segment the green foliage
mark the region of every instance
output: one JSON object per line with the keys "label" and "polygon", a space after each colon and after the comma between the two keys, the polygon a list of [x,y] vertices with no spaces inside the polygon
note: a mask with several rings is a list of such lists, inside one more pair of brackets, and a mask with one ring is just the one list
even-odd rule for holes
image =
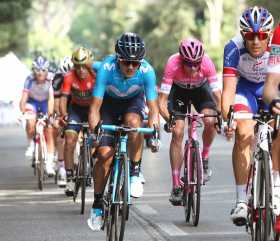
{"label": "green foliage", "polygon": [[0,55],[5,54],[11,50],[12,50],[20,54],[25,52],[27,48],[27,37],[28,29],[27,20],[28,12],[31,6],[31,0],[2,0],[0,3]]}
{"label": "green foliage", "polygon": [[252,6],[256,5],[258,6],[262,6],[266,8],[271,12],[274,17],[275,23],[278,23],[280,21],[279,16],[280,10],[280,6],[279,1],[274,0],[267,1],[269,0],[247,0],[247,2],[248,6]]}

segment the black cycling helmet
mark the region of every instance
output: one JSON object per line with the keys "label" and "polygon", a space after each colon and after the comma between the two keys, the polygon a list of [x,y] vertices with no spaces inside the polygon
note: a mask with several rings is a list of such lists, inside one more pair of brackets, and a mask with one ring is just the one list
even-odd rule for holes
{"label": "black cycling helmet", "polygon": [[143,40],[135,33],[134,33],[129,32],[122,34],[120,38],[116,41],[115,47],[115,51],[118,57],[122,59],[139,61],[143,59],[145,54],[145,45]]}

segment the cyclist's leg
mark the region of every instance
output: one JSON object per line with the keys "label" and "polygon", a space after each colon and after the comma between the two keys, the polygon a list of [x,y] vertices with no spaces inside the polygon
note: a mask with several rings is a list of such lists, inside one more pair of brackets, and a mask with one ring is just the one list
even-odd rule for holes
{"label": "cyclist's leg", "polygon": [[[81,128],[79,126],[68,124],[65,131],[65,137],[64,158],[66,171],[67,181],[66,191],[65,189],[67,195],[73,195],[74,182],[72,180],[74,172],[74,152],[78,138],[78,132],[79,134]],[[69,116],[68,118],[69,122],[80,122],[81,120],[81,114],[79,110],[81,110],[81,108],[72,105],[69,109]]]}
{"label": "cyclist's leg", "polygon": [[36,110],[36,106],[34,102],[30,100],[29,100],[26,105],[26,112],[30,113],[30,119],[26,120],[26,127],[25,129],[27,137],[28,142],[28,146],[26,152],[25,151],[25,156],[30,157],[32,157],[34,152],[35,142],[34,144],[34,139],[36,120],[36,115],[37,111]]}
{"label": "cyclist's leg", "polygon": [[[205,181],[209,180],[210,177],[212,172],[210,168],[209,167],[209,154],[211,146],[216,134],[216,130],[214,125],[215,123],[215,118],[213,117],[208,117],[203,119],[204,125],[204,129],[202,135],[203,147],[202,152],[202,156],[204,173],[204,177]],[[216,106],[213,95],[208,83],[207,82],[204,84],[199,88],[195,90],[194,89],[192,101],[195,108],[199,113],[208,114],[215,114]]]}
{"label": "cyclist's leg", "polygon": [[[103,214],[103,195],[107,180],[109,176],[110,172],[110,168],[112,163],[114,152],[113,145],[114,147],[114,134],[111,132],[105,131],[101,139],[100,144],[97,150],[97,160],[94,166],[94,200],[88,221],[88,225],[92,230],[97,231],[101,229],[102,223],[101,218]],[[115,106],[111,107],[114,102],[110,102],[107,98],[104,98],[102,107],[101,108],[101,118],[104,124],[118,124],[117,117],[116,113],[114,111],[116,110]]]}
{"label": "cyclist's leg", "polygon": [[[235,140],[232,157],[233,167],[236,185],[236,206],[231,213],[231,217],[234,223],[238,223],[241,225],[246,223],[247,213],[247,200],[246,185],[249,171],[251,155],[251,147],[254,140],[254,130],[255,122],[251,120],[237,120],[237,126],[235,136]],[[235,112],[251,112],[256,113],[258,108],[256,99],[253,93],[248,86],[239,83],[237,87],[237,91],[235,99],[235,104],[234,108]]]}
{"label": "cyclist's leg", "polygon": [[[45,130],[47,149],[47,159],[45,160],[46,162],[46,170],[47,174],[52,175],[56,174],[55,173],[54,164],[54,152],[55,150],[53,128],[51,124],[47,125]],[[47,115],[48,111],[48,101],[46,100],[47,101],[38,102],[38,110],[46,115]]]}
{"label": "cyclist's leg", "polygon": [[[144,189],[143,186],[143,178],[141,174],[141,165],[143,148],[143,144],[144,136],[138,133],[130,133],[129,136],[128,148],[129,158],[131,162],[130,170],[130,174],[131,196],[136,197],[142,197]],[[121,112],[123,115],[123,120],[124,124],[133,127],[138,128],[136,127],[141,127],[144,117],[145,110],[145,106],[144,93],[142,93],[128,100],[124,100],[122,104],[122,108]]]}
{"label": "cyclist's leg", "polygon": [[[172,180],[172,189],[171,194],[169,200],[172,204],[176,205],[181,204],[182,196],[182,191],[180,187],[180,174],[183,161],[182,145],[184,134],[185,120],[181,118],[177,118],[175,127],[172,130],[172,138],[170,144],[170,150],[169,150],[171,170]],[[190,90],[183,89],[173,84],[169,97],[169,111],[174,111],[180,113],[186,113],[186,107],[188,103],[188,97],[192,96]]]}

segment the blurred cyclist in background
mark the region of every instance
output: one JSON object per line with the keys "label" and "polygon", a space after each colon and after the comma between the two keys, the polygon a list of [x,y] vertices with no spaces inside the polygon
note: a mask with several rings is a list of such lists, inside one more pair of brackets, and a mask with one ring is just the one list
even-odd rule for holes
{"label": "blurred cyclist in background", "polygon": [[[32,157],[34,152],[35,145],[33,140],[34,136],[36,120],[36,115],[39,111],[49,116],[53,114],[54,105],[54,101],[52,83],[53,74],[49,73],[48,69],[49,65],[49,61],[40,55],[39,57],[35,58],[32,64],[32,74],[28,76],[24,84],[24,88],[20,102],[20,109],[23,114],[28,113],[29,118],[26,123],[26,131],[29,145],[25,153],[26,157]],[[48,154],[47,160],[45,164],[46,166],[46,171],[48,175],[55,175],[54,166],[54,145],[53,130],[51,126],[47,126],[46,130],[46,134]]]}

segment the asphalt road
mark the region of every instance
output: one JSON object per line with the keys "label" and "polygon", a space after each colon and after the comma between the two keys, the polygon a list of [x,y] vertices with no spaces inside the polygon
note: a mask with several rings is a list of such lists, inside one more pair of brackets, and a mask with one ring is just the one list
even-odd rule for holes
{"label": "asphalt road", "polygon": [[[146,180],[144,197],[133,201],[130,213],[130,217],[126,229],[125,240],[130,241],[227,241],[239,241],[250,240],[250,236],[245,231],[245,227],[237,228],[230,222],[229,214],[234,202],[234,194],[235,190],[231,164],[231,149],[232,143],[228,142],[222,137],[216,138],[211,155],[211,164],[213,171],[212,181],[202,188],[202,203],[200,221],[198,227],[194,227],[189,224],[185,223],[183,207],[173,207],[168,200],[171,187],[171,182],[168,153],[169,141],[169,136],[163,133],[162,139],[163,143],[161,151],[157,154],[153,154],[146,150],[143,159],[143,170]],[[65,196],[63,190],[56,187],[53,179],[49,179],[43,192],[37,190],[36,181],[29,163],[24,159],[24,153],[26,146],[26,142],[23,130],[19,128],[6,127],[8,128],[0,128],[0,241],[101,241],[105,240],[105,232],[92,232],[87,226],[86,222],[91,205],[93,196],[92,189],[87,194],[87,203],[85,215],[79,215],[80,203],[73,203],[72,199]]]}

